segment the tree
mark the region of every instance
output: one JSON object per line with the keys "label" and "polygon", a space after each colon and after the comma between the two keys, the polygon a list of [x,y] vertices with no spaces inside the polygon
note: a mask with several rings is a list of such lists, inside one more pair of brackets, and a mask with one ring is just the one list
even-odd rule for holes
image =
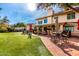
{"label": "tree", "polygon": [[27,26],[23,23],[18,23],[16,24],[12,25],[15,27],[23,27]]}
{"label": "tree", "polygon": [[45,9],[50,6],[55,6],[55,5],[59,6],[59,7],[64,9],[67,10],[71,9],[77,12],[79,12],[79,10],[78,10],[72,6],[75,6],[79,5],[79,3],[40,3],[38,4],[37,5],[37,9],[38,9],[42,8],[40,9],[44,8]]}
{"label": "tree", "polygon": [[6,18],[8,17],[7,16],[3,17],[2,22],[4,23],[8,23],[10,21]]}
{"label": "tree", "polygon": [[4,32],[8,31],[9,26],[8,22],[10,21],[6,18],[8,17],[7,16],[3,17],[0,21],[0,32]]}

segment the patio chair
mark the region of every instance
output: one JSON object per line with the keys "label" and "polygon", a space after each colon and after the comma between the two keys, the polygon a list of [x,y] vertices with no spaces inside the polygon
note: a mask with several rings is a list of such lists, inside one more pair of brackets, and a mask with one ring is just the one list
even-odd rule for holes
{"label": "patio chair", "polygon": [[58,43],[58,42],[60,38],[60,34],[56,32],[54,33],[52,33],[51,38],[52,39],[54,43]]}
{"label": "patio chair", "polygon": [[65,31],[67,30],[63,31],[61,35],[62,35],[62,38],[63,42],[67,43],[68,42],[69,32],[70,31]]}

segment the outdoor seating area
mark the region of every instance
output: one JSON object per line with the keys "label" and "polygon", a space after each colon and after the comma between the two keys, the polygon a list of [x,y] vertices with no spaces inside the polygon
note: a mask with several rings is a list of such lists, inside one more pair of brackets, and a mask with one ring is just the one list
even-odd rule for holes
{"label": "outdoor seating area", "polygon": [[[65,31],[61,32],[53,32],[52,36],[51,34],[51,39],[54,43],[60,43],[61,44],[65,42],[68,42],[69,35],[69,31]],[[53,39],[54,40],[52,40],[52,39]]]}
{"label": "outdoor seating area", "polygon": [[75,56],[79,55],[79,38],[77,37],[72,36],[70,35],[71,33],[67,31],[68,32],[62,31],[64,32],[53,32],[52,36],[50,37],[51,39],[50,40],[60,48],[66,53],[71,56],[71,55],[75,55],[73,56],[77,55]]}
{"label": "outdoor seating area", "polygon": [[[74,39],[72,36],[68,38],[68,41],[67,39],[68,42],[66,42],[62,40],[56,39],[57,41],[57,43],[53,41],[56,40],[52,38],[52,39],[51,41],[51,37],[47,35],[36,35],[38,36],[42,39],[40,40],[43,40],[43,42],[46,46],[46,49],[47,47],[49,51],[52,52],[53,55],[53,51],[57,56],[59,54],[63,56],[64,55],[61,51],[61,50],[66,54],[69,56],[79,56],[79,38],[74,37]],[[58,50],[58,54],[57,52]],[[54,33],[55,33],[55,32],[54,31]],[[61,43],[61,41],[62,41],[62,42]]]}
{"label": "outdoor seating area", "polygon": [[[52,41],[56,43],[57,43],[57,42],[62,44],[64,42],[68,42],[68,41],[71,36],[71,31],[67,30],[61,31],[56,31],[48,30],[46,31],[42,31],[44,32],[40,31],[36,33],[39,35],[41,35],[50,37]],[[52,39],[53,39],[54,40],[52,40]]]}

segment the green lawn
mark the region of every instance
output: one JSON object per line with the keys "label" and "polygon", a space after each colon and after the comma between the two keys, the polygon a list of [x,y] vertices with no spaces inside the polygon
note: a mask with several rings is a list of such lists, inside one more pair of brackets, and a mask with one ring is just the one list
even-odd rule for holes
{"label": "green lawn", "polygon": [[40,38],[36,37],[33,36],[32,39],[28,39],[28,36],[26,35],[21,35],[21,33],[19,32],[15,32],[13,33],[0,33],[0,56],[51,56],[50,52],[47,50],[41,41]]}

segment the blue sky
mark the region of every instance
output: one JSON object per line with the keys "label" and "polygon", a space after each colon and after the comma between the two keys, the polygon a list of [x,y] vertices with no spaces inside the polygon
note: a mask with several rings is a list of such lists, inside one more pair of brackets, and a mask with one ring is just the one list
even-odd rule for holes
{"label": "blue sky", "polygon": [[[35,23],[35,19],[41,17],[45,16],[46,14],[47,16],[47,11],[43,10],[38,10],[30,11],[28,8],[27,3],[0,3],[0,8],[2,8],[2,10],[0,12],[0,16],[2,17],[7,16],[10,21],[10,24],[14,24],[20,22],[24,22],[25,24],[30,23]],[[55,12],[56,11],[57,11],[61,10],[57,7],[54,7]],[[31,6],[31,8],[32,8],[32,7]]]}

